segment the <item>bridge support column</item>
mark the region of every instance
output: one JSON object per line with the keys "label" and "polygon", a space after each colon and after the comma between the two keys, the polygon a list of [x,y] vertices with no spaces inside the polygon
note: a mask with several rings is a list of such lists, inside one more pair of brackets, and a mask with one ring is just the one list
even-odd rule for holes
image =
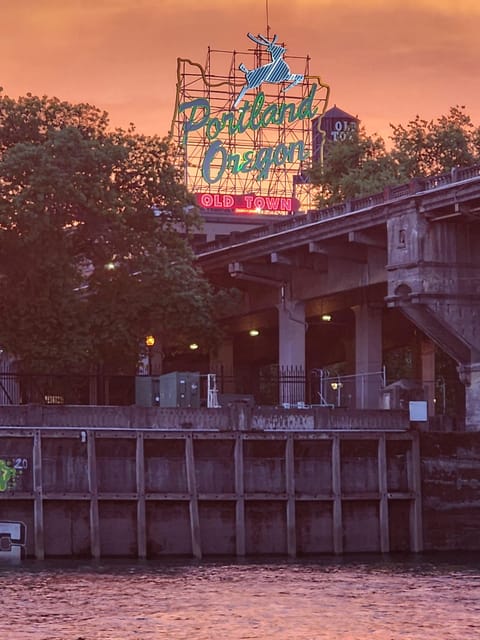
{"label": "bridge support column", "polygon": [[382,307],[373,305],[364,304],[353,307],[355,315],[355,326],[356,330],[355,337],[356,372],[356,409],[378,409],[380,405],[380,397],[382,362]]}
{"label": "bridge support column", "polygon": [[462,365],[458,368],[461,381],[465,384],[465,407],[466,411],[465,426],[465,431],[480,431],[480,362],[469,365]]}
{"label": "bridge support column", "polygon": [[298,378],[305,375],[305,336],[306,332],[305,317],[305,305],[303,301],[292,300],[284,293],[278,309],[279,344],[279,361],[280,375],[284,377],[284,381],[280,380],[279,399],[280,403],[290,403],[305,402],[305,383]]}

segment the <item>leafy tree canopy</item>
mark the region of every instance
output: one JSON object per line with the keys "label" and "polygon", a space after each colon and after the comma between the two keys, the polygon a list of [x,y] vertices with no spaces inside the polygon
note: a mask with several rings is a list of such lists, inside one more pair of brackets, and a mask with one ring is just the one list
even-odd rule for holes
{"label": "leafy tree canopy", "polygon": [[352,132],[343,140],[328,142],[325,147],[323,166],[318,164],[313,167],[311,173],[312,182],[319,188],[317,203],[320,207],[331,205],[353,198],[361,197],[382,191],[384,187],[399,184],[415,177],[424,177],[448,172],[455,167],[469,166],[480,161],[480,127],[476,128],[462,106],[455,106],[450,109],[448,115],[442,116],[435,121],[427,121],[417,117],[406,125],[392,125],[391,149],[387,150],[384,140],[378,136],[369,136],[363,128]]}
{"label": "leafy tree canopy", "polygon": [[190,340],[212,342],[217,333],[216,321],[227,292],[216,293],[195,267],[188,237],[200,222],[172,159],[172,150],[164,139],[137,134],[134,129],[110,131],[107,114],[87,104],[71,104],[54,98],[27,96],[14,100],[0,93],[0,316],[0,346],[17,357],[26,371],[86,371],[92,364],[103,364],[110,372],[133,372],[145,334],[154,333],[159,344],[184,345]]}

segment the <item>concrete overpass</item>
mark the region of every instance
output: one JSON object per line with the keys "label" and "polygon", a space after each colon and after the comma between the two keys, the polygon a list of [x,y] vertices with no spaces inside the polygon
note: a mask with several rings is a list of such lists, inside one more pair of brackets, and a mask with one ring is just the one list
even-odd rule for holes
{"label": "concrete overpass", "polygon": [[[480,231],[480,165],[425,179],[416,179],[378,194],[289,218],[203,245],[197,249],[198,263],[212,281],[244,290],[243,312],[228,323],[231,334],[247,330],[260,320],[276,327],[278,338],[278,365],[305,367],[309,357],[306,348],[306,328],[325,314],[351,309],[355,336],[352,359],[357,375],[377,371],[382,367],[382,319],[388,309],[407,318],[421,333],[423,341],[420,355],[422,380],[434,379],[433,344],[454,359],[465,390],[465,425],[468,430],[480,430]],[[219,361],[235,366],[232,343],[226,340],[218,355]],[[362,408],[378,408],[378,391],[373,390],[362,399]],[[395,331],[395,321],[389,329]],[[433,403],[433,390],[429,399]]]}

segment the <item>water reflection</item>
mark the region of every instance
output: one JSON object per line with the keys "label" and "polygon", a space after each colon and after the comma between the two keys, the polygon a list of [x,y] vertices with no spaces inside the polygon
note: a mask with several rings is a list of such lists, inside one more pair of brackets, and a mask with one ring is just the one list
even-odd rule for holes
{"label": "water reflection", "polygon": [[5,638],[28,640],[160,640],[203,639],[348,640],[472,640],[480,637],[480,556],[434,557],[328,559],[324,558],[316,562],[222,562],[142,563],[112,562],[106,563],[26,562],[21,567],[0,567],[3,607],[1,627]]}

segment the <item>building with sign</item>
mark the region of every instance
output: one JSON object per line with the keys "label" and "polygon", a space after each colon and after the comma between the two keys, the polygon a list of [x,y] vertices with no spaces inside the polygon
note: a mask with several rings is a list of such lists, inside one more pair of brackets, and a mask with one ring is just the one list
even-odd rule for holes
{"label": "building with sign", "polygon": [[358,118],[351,115],[334,105],[334,106],[326,111],[321,117],[317,117],[312,120],[312,155],[314,163],[322,159],[323,146],[326,141],[335,142],[345,140],[349,133],[358,129],[359,123]]}

